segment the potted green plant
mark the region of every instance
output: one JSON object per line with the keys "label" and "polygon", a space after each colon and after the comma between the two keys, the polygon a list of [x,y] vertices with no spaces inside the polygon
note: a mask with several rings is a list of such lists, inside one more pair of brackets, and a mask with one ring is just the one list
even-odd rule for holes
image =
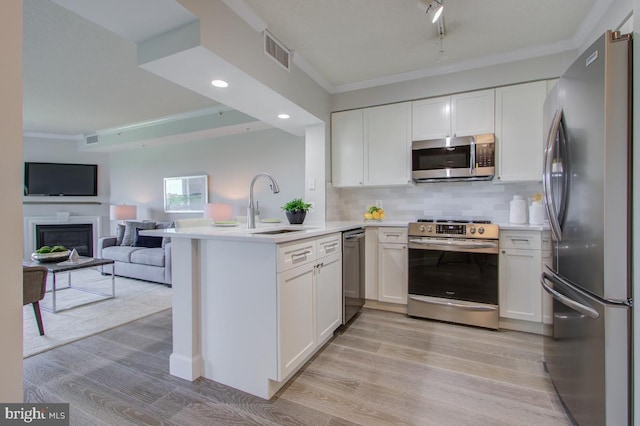
{"label": "potted green plant", "polygon": [[311,204],[305,202],[300,198],[295,198],[282,206],[282,210],[284,210],[288,219],[290,224],[302,224],[306,216],[307,211],[311,208]]}

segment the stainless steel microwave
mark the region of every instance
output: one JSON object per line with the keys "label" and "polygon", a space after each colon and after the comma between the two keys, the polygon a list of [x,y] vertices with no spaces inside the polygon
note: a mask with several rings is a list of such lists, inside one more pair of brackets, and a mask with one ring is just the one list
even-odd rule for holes
{"label": "stainless steel microwave", "polygon": [[412,145],[412,179],[417,182],[426,182],[472,180],[491,180],[495,173],[495,134],[483,134],[480,135],[418,141],[414,141]]}

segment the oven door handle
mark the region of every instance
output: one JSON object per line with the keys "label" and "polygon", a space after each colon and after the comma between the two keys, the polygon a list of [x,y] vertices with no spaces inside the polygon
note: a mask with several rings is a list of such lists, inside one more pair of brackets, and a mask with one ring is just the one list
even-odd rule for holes
{"label": "oven door handle", "polygon": [[492,306],[469,304],[464,304],[446,300],[434,300],[433,298],[414,295],[409,295],[409,299],[422,302],[427,302],[431,304],[441,305],[458,309],[472,311],[481,312],[494,311],[497,309]]}
{"label": "oven door handle", "polygon": [[439,242],[427,241],[419,239],[410,239],[409,242],[415,244],[421,245],[425,248],[445,249],[460,248],[474,249],[489,248],[498,248],[498,244],[491,242],[486,242],[474,243],[454,241],[448,242]]}

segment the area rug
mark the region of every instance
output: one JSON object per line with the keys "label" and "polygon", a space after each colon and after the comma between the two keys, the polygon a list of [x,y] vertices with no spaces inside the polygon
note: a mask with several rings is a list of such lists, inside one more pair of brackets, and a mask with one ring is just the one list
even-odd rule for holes
{"label": "area rug", "polygon": [[[164,285],[120,277],[115,277],[115,298],[104,300],[78,307],[72,306],[95,300],[100,300],[101,296],[72,289],[60,290],[56,292],[56,304],[58,309],[71,308],[54,314],[41,308],[45,335],[40,337],[32,305],[23,306],[23,354],[25,358],[141,318],[153,314],[171,307],[171,288]],[[72,286],[84,287],[91,290],[110,293],[111,289],[111,276],[102,276],[96,269],[86,269],[71,272]],[[57,274],[57,288],[67,285],[67,273]],[[47,307],[52,307],[52,295],[49,291],[40,304]],[[48,289],[51,285],[51,276],[48,276]]]}

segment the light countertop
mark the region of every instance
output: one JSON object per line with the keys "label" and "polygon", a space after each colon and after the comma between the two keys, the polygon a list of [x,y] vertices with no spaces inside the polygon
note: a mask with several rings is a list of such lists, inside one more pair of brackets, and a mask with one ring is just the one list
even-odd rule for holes
{"label": "light countertop", "polygon": [[[258,223],[256,229],[246,229],[246,223],[241,223],[236,226],[226,227],[211,226],[201,227],[191,227],[179,229],[172,228],[140,231],[142,235],[169,237],[174,238],[231,240],[236,241],[248,241],[260,243],[281,243],[320,236],[336,232],[341,232],[360,227],[408,227],[408,221],[355,221],[336,221],[317,224],[313,223],[301,225],[290,225],[285,222],[273,224]],[[548,225],[513,224],[507,223],[498,223],[501,230],[543,231],[548,229]],[[278,234],[266,234],[265,231],[274,231],[281,229],[288,229],[297,231]]]}
{"label": "light countertop", "polygon": [[[361,227],[407,227],[408,223],[404,221],[337,221],[320,224],[291,225],[286,223],[269,224],[259,223],[255,229],[247,229],[245,223],[230,227],[220,226],[191,227],[178,229],[171,228],[139,231],[143,235],[169,237],[174,238],[231,240],[236,241],[248,241],[260,243],[281,243],[325,235],[336,232],[340,232]],[[298,231],[279,234],[265,234],[264,231],[274,231],[281,229],[289,229]]]}

